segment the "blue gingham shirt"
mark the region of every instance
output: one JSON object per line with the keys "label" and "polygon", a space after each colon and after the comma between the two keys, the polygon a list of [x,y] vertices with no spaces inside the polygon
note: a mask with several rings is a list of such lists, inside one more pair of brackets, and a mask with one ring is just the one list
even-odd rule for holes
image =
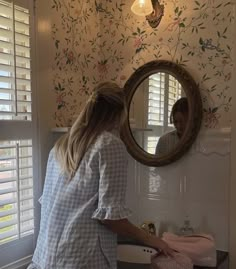
{"label": "blue gingham shirt", "polygon": [[49,155],[44,189],[41,201],[42,207],[40,229],[36,248],[33,257],[33,263],[30,268],[49,269],[80,269],[84,268],[89,269],[95,268],[97,269],[116,268],[116,234],[109,230],[99,221],[104,219],[117,220],[126,218],[130,215],[130,211],[125,207],[125,197],[127,178],[127,155],[125,147],[121,140],[117,136],[110,132],[103,132],[86,153],[73,179],[69,182],[61,171],[59,164],[55,158],[55,153],[53,148]]}

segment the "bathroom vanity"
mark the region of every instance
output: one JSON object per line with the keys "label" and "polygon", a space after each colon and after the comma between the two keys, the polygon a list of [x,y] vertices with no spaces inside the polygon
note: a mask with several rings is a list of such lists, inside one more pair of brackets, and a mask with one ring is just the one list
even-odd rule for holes
{"label": "bathroom vanity", "polygon": [[[228,258],[228,253],[223,251],[217,251],[217,266],[215,267],[204,267],[194,266],[194,269],[226,269],[228,268],[225,262]],[[139,264],[133,263],[119,262],[118,260],[117,269],[151,269],[151,266],[147,264]]]}
{"label": "bathroom vanity", "polygon": [[226,267],[226,263],[228,258],[228,252],[217,250],[217,266],[215,267],[204,267],[194,266],[194,269],[217,269],[215,268],[220,269],[226,269],[229,267]]}
{"label": "bathroom vanity", "polygon": [[[228,252],[217,250],[217,266],[215,267],[206,267],[194,266],[194,269],[228,269],[228,262],[227,264],[228,256]],[[118,255],[118,259],[117,268],[120,269],[151,269],[151,268],[150,264],[131,262],[129,262],[119,261],[119,253]],[[119,238],[118,241],[118,248],[120,244],[121,245],[130,245],[132,248],[132,244],[134,246],[140,246],[140,250],[142,247],[143,251],[147,251],[143,245],[133,241],[134,240],[126,240],[122,238]],[[137,256],[140,256],[141,255],[137,253]],[[134,253],[132,253],[132,256],[134,256]],[[140,261],[140,257],[139,257],[139,261]]]}

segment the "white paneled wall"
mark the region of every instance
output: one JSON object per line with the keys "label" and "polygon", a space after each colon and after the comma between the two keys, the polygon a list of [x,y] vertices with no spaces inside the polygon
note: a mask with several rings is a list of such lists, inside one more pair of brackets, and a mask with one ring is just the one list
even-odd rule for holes
{"label": "white paneled wall", "polygon": [[230,161],[230,129],[222,129],[220,130],[204,130],[200,135],[190,152],[178,161],[165,167],[154,168],[145,166],[138,163],[130,157],[129,164],[129,178],[127,195],[128,203],[133,211],[133,215],[130,220],[139,225],[144,221],[150,220],[155,222],[156,226],[160,233],[167,231],[177,232],[183,224],[186,215],[188,215],[192,226],[196,232],[210,233],[214,235],[218,249],[228,250],[229,197]]}

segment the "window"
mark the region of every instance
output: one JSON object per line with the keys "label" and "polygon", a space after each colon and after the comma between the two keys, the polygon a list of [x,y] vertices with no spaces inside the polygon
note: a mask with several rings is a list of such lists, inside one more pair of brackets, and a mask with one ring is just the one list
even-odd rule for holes
{"label": "window", "polygon": [[19,120],[31,120],[31,84],[30,55],[29,14],[29,10],[16,5],[12,6],[12,4],[5,1],[0,1],[0,119],[12,120],[10,119]]}
{"label": "window", "polygon": [[147,83],[148,91],[148,104],[147,123],[148,123],[146,127],[152,129],[152,134],[156,134],[154,136],[146,132],[144,145],[146,145],[145,150],[150,153],[155,154],[155,150],[159,137],[165,133],[173,129],[173,125],[170,122],[170,117],[172,108],[174,104],[182,95],[182,88],[180,83],[174,77],[169,74],[165,73],[158,73],[150,76]]}
{"label": "window", "polygon": [[0,245],[12,240],[18,239],[34,232],[33,219],[34,215],[33,208],[33,188],[32,165],[32,140],[22,140],[20,141],[1,141],[0,144],[0,207]]}
{"label": "window", "polygon": [[33,178],[35,178],[35,173],[33,167],[34,160],[35,136],[35,123],[32,111],[32,74],[31,70],[32,42],[33,38],[32,33],[32,1],[28,0],[0,0],[0,130],[1,128],[0,137],[0,268],[17,260],[21,260],[31,255],[34,248],[34,234],[35,230],[34,219],[34,189]]}

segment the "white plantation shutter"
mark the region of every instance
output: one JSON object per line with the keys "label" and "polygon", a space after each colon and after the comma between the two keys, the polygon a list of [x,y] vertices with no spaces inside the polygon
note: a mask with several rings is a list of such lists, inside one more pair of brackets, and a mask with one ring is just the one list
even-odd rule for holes
{"label": "white plantation shutter", "polygon": [[163,73],[158,73],[149,77],[149,86],[148,107],[148,125],[163,125],[164,120],[164,116],[165,88],[165,74]]}
{"label": "white plantation shutter", "polygon": [[14,3],[0,0],[0,119],[10,120],[8,119],[20,120],[31,120],[31,70],[30,47],[30,29],[29,10],[13,4]]}
{"label": "white plantation shutter", "polygon": [[153,154],[155,154],[156,146],[159,138],[158,136],[148,135],[147,136],[146,140],[147,148],[145,150],[150,153]]}
{"label": "white plantation shutter", "polygon": [[166,73],[158,73],[149,77],[149,87],[148,110],[148,125],[156,125],[163,126],[167,129],[167,126],[173,126],[169,122],[171,111],[174,104],[181,96],[181,84],[172,76]]}
{"label": "white plantation shutter", "polygon": [[[168,77],[168,111],[168,115],[167,119],[169,120],[171,114],[172,108],[176,101],[180,98],[181,98],[182,94],[182,87],[180,83],[172,76],[171,75],[167,75]],[[168,126],[173,126],[169,121],[168,122]]]}
{"label": "white plantation shutter", "polygon": [[25,257],[29,257],[33,253],[35,242],[35,219],[34,200],[35,192],[34,185],[36,173],[35,172],[35,146],[37,145],[36,136],[36,124],[32,110],[32,63],[31,59],[32,55],[33,27],[32,9],[33,0],[0,0],[0,268],[19,260],[24,265]]}
{"label": "white plantation shutter", "polygon": [[18,239],[26,235],[33,233],[34,229],[34,224],[33,220],[34,216],[33,207],[33,188],[32,165],[32,141],[28,140],[22,140],[20,141],[8,141],[0,142],[0,209],[0,244],[3,244],[11,240]]}
{"label": "white plantation shutter", "polygon": [[161,135],[170,130],[174,126],[170,122],[170,116],[172,108],[174,104],[182,95],[182,89],[181,85],[174,77],[169,74],[160,72],[149,76],[149,83],[148,93],[149,91],[148,100],[148,118],[147,120],[148,124],[147,128],[151,128],[156,135],[150,134],[147,132],[145,135],[145,150],[151,154],[155,154],[156,146]]}

